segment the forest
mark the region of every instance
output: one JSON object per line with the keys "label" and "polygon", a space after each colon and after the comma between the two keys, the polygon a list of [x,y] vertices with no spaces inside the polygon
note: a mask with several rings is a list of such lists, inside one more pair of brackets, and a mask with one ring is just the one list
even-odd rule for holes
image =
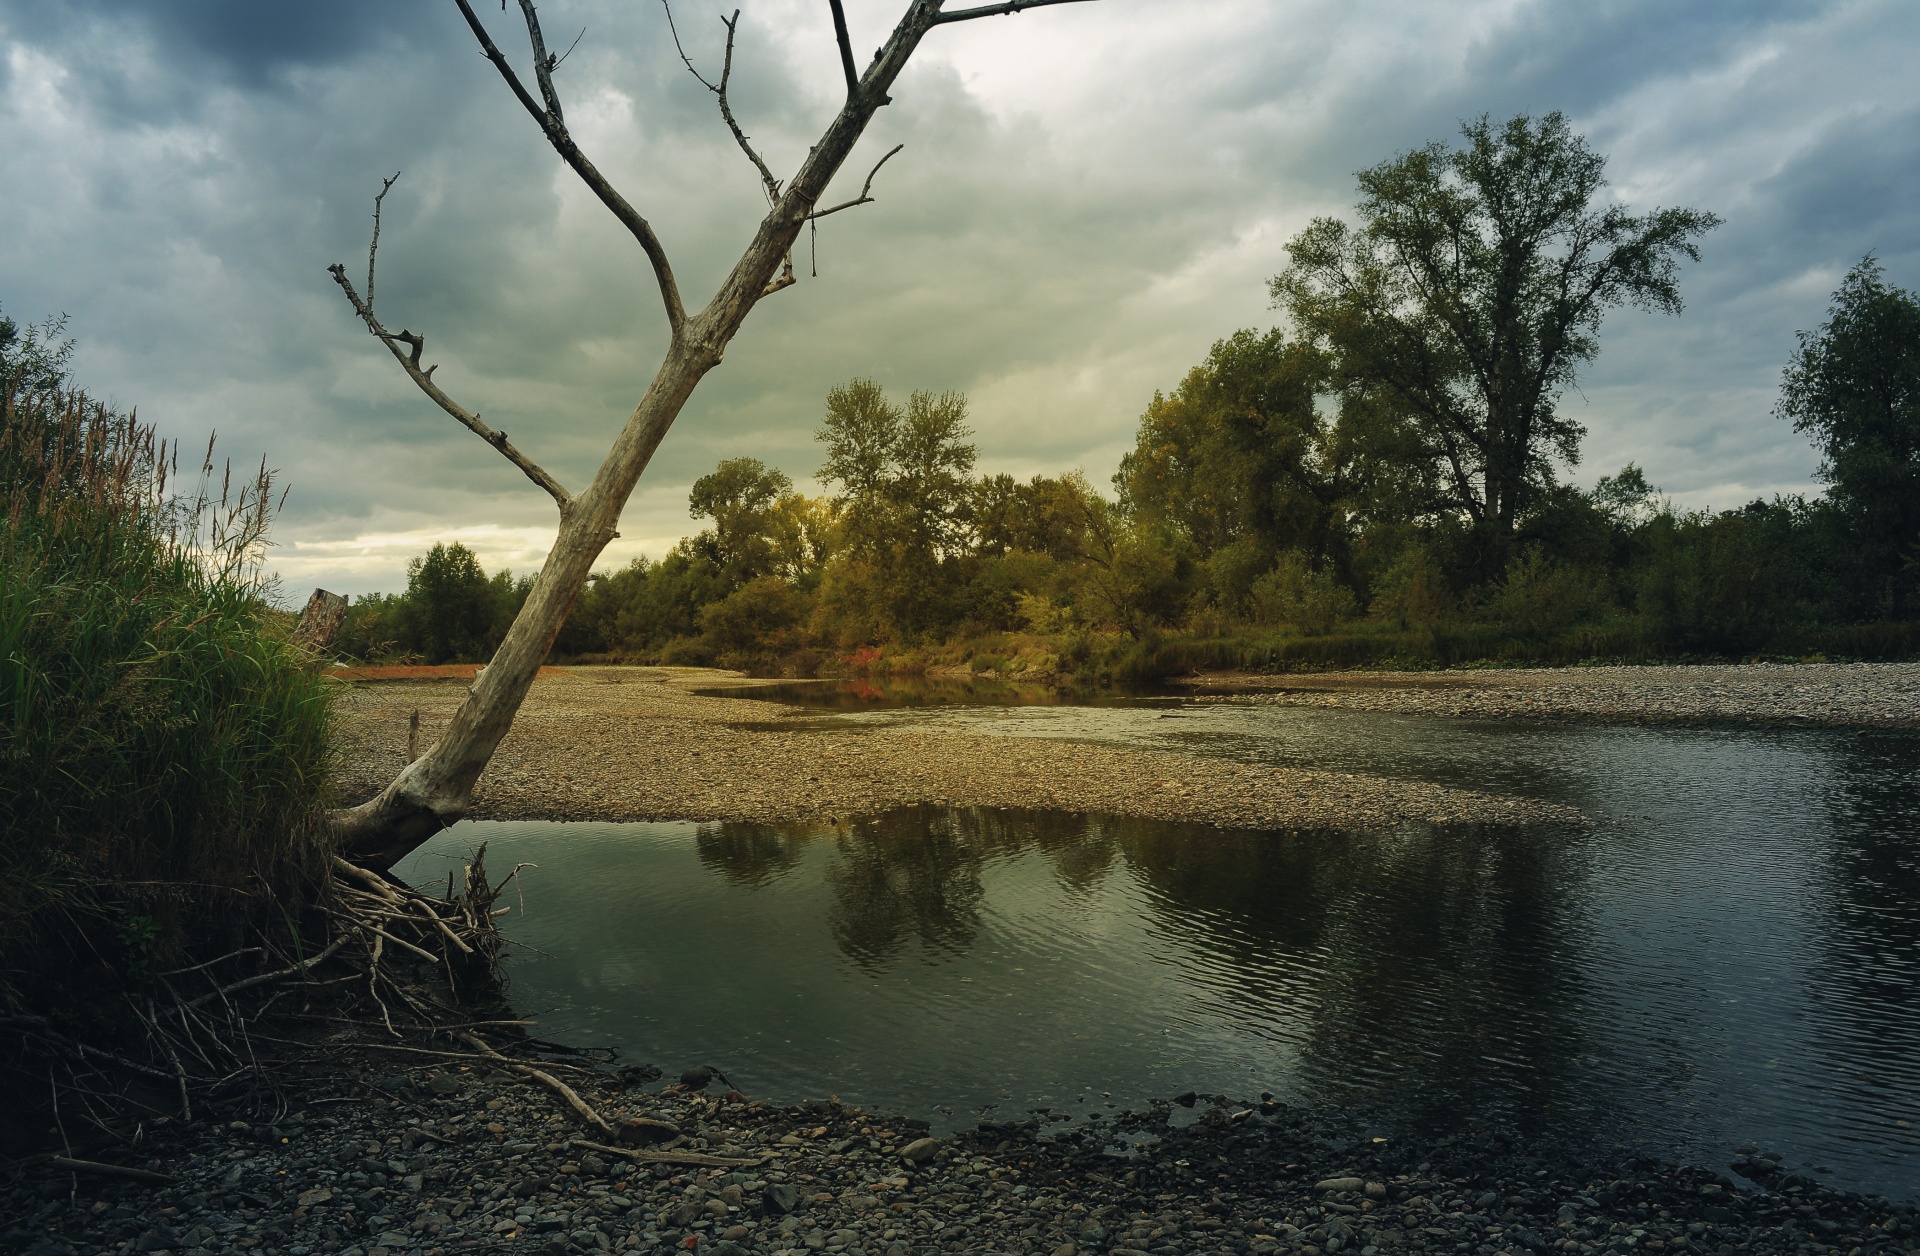
{"label": "forest", "polygon": [[[1621,304],[1678,315],[1678,268],[1718,219],[1686,208],[1635,216],[1602,203],[1604,161],[1558,117],[1467,124],[1462,146],[1431,145],[1362,172],[1358,223],[1319,219],[1288,243],[1289,266],[1268,284],[1287,329],[1238,329],[1143,409],[1134,446],[1104,487],[1077,470],[1025,480],[977,473],[964,395],[911,390],[904,399],[866,378],[830,390],[818,423],[820,497],[797,492],[790,474],[749,457],[726,458],[691,488],[690,513],[708,525],[664,555],[594,575],[554,644],[555,659],[717,665],[774,675],[962,666],[981,676],[1128,682],[1206,666],[1253,669],[1767,658],[1910,658],[1920,644],[1920,301],[1867,256],[1846,274],[1824,319],[1787,355],[1775,415],[1814,442],[1826,491],[1707,511],[1676,508],[1637,465],[1576,485],[1584,430],[1559,404],[1597,353],[1602,316]],[[415,559],[405,593],[357,599],[338,644],[345,657],[369,661],[485,661],[530,585],[453,543]]]}

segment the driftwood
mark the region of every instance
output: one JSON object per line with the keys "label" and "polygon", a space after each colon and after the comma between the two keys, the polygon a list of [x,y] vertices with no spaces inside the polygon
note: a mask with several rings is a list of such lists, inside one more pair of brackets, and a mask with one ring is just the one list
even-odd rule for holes
{"label": "driftwood", "polygon": [[48,1157],[48,1161],[52,1166],[72,1172],[113,1177],[156,1185],[170,1185],[175,1179],[167,1174],[143,1169],[57,1155]]}
{"label": "driftwood", "polygon": [[580,1118],[597,1131],[609,1138],[616,1137],[616,1131],[610,1123],[588,1104],[568,1085],[544,1070],[523,1062],[509,1059],[496,1051],[476,1034],[466,1033],[463,1038],[489,1059],[546,1085],[560,1095]]}
{"label": "driftwood", "polygon": [[638,1163],[740,1168],[759,1166],[772,1159],[771,1154],[749,1159],[726,1158],[695,1152],[669,1151],[654,1151],[623,1148],[580,1139],[570,1140],[571,1146],[624,1157]]}

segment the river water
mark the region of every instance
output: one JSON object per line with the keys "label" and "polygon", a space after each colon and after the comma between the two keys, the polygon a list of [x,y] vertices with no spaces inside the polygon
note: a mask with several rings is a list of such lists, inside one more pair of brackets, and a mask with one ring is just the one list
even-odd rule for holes
{"label": "river water", "polygon": [[942,1128],[1048,1112],[1087,1115],[1188,1091],[1353,1105],[1390,1127],[1578,1129],[1716,1164],[1749,1143],[1833,1184],[1920,1200],[1920,736],[1910,732],[1606,727],[1447,720],[1172,698],[1078,706],[926,702],[909,699],[821,712],[823,725],[925,723],[1010,736],[1068,737],[1264,762],[1367,771],[1545,798],[1579,807],[1591,826],[1510,830],[1412,824],[1387,833],[1256,833],[1058,813],[916,808],[837,825],[466,823],[444,832],[401,870],[427,883],[483,840],[496,873],[521,860],[539,863],[508,896],[511,998],[548,1036],[678,1070],[711,1063],[749,1094],[784,1102],[828,1096],[928,1117]]}

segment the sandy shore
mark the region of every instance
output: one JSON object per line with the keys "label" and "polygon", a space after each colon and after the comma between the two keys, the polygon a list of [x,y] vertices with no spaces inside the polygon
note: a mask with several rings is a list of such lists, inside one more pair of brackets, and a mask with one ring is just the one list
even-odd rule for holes
{"label": "sandy shore", "polygon": [[1189,678],[1184,683],[1219,701],[1251,701],[1437,716],[1665,722],[1721,722],[1880,727],[1920,727],[1920,663],[1614,667],[1417,672],[1349,672],[1274,675],[1218,673]]}
{"label": "sandy shore", "polygon": [[[1517,823],[1578,820],[1573,811],[1529,800],[1356,774],[1242,765],[1193,756],[1046,740],[854,725],[809,711],[767,702],[696,695],[690,688],[726,682],[714,673],[690,668],[553,668],[536,682],[507,739],[478,785],[472,815],[496,819],[822,821],[918,803],[1093,812],[1244,828],[1383,827],[1411,821]],[[429,745],[464,695],[464,683],[356,683],[340,702],[346,798],[358,801],[381,787],[404,764],[410,714],[420,711],[422,746]]]}

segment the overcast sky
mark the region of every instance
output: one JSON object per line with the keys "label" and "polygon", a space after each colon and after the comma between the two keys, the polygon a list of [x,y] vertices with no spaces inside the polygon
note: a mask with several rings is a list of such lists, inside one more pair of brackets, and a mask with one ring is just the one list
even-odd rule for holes
{"label": "overcast sky", "polygon": [[[922,47],[837,186],[852,196],[870,162],[899,142],[869,205],[820,224],[817,276],[765,301],[687,407],[634,496],[607,564],[662,551],[687,531],[686,489],[721,457],[751,453],[809,482],[824,392],[849,377],[969,394],[983,470],[1111,475],[1146,403],[1237,327],[1272,325],[1265,289],[1289,238],[1315,216],[1349,210],[1355,170],[1456,131],[1463,117],[1562,110],[1610,161],[1611,191],[1634,207],[1697,205],[1726,219],[1683,275],[1684,315],[1616,314],[1566,411],[1590,427],[1579,483],[1635,461],[1680,504],[1706,508],[1815,487],[1813,451],[1769,410],[1796,330],[1816,326],[1843,271],[1871,249],[1901,286],[1920,287],[1920,13],[1913,0],[1395,0],[1102,0],[938,29]],[[572,486],[582,486],[659,361],[665,326],[643,257],[560,164],[476,49],[451,0],[0,0],[0,302],[11,317],[71,314],[81,381],[194,445],[215,428],[227,453],[279,466],[292,489],[270,559],[296,597],[317,584],[352,593],[403,588],[405,561],[439,539],[464,539],[489,567],[536,568],[552,535],[551,502],[504,461],[424,400],[356,321],[324,270],[337,260],[363,272],[371,201],[383,175],[405,172],[386,202],[378,306],[389,323],[425,331],[439,381]],[[763,203],[709,96],[677,62],[658,0],[549,0],[541,12],[553,43],[585,33],[558,76],[576,136],[664,237],[691,302],[703,302],[749,235]],[[742,0],[734,108],[779,175],[790,174],[836,105],[840,72],[824,0]],[[688,51],[710,74],[719,62],[722,8],[706,0],[675,0]],[[846,0],[857,50],[878,47],[905,0]],[[503,46],[519,53],[512,15],[479,5]]]}

